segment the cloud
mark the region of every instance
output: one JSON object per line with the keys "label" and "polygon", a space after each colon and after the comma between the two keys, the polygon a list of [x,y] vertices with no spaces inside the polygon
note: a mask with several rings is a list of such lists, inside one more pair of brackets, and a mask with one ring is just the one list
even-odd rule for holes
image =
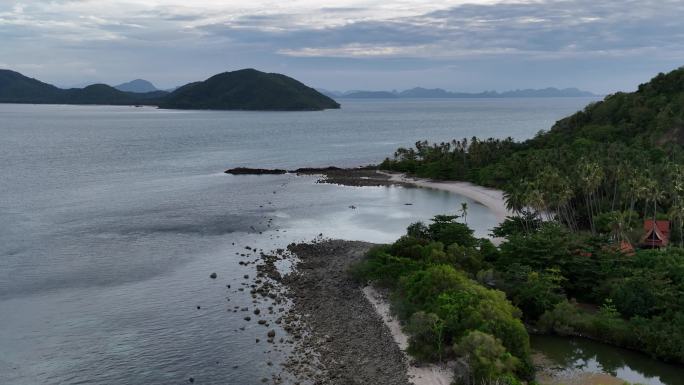
{"label": "cloud", "polygon": [[682,52],[684,37],[684,2],[625,1],[597,3],[593,1],[578,0],[574,1],[552,1],[529,3],[511,3],[488,5],[466,4],[417,15],[346,22],[338,25],[297,24],[295,15],[270,15],[250,16],[194,27],[211,35],[229,37],[234,40],[249,43],[271,44],[276,52],[289,56],[356,57],[419,57],[458,58],[481,55],[528,55],[541,58],[566,58],[570,56],[629,56],[659,50],[665,53],[674,51]]}
{"label": "cloud", "polygon": [[[20,69],[22,63],[46,63],[36,74],[65,78],[74,67],[59,63],[86,63],[81,66],[125,81],[126,73],[145,66],[152,76],[192,80],[207,75],[212,71],[241,66],[264,67],[272,70],[301,71],[305,76],[326,71],[346,71],[362,77],[363,71],[396,71],[398,77],[406,77],[401,71],[432,68],[436,73],[452,67],[479,73],[484,71],[501,72],[520,62],[520,71],[529,70],[528,78],[542,73],[537,66],[574,62],[576,71],[588,71],[620,61],[624,66],[640,66],[644,72],[656,64],[662,68],[684,59],[684,5],[681,0],[448,0],[436,2],[416,0],[390,0],[383,2],[370,2],[366,0],[290,0],[286,2],[271,0],[253,0],[249,2],[214,0],[5,0],[0,5],[0,57],[8,65]],[[171,66],[170,71],[152,72],[161,66]]]}
{"label": "cloud", "polygon": [[239,45],[258,44],[264,52],[303,57],[321,56],[340,57],[423,57],[458,58],[468,55],[491,55],[524,54],[546,57],[575,55],[622,55],[637,54],[649,48],[681,49],[684,35],[684,2],[668,0],[633,0],[596,2],[592,0],[496,1],[447,1],[428,4],[411,0],[399,0],[370,5],[360,0],[334,1],[324,7],[307,0],[294,0],[277,6],[266,0],[257,0],[247,4],[205,0],[190,3],[178,0],[104,1],[68,0],[46,2],[33,1],[11,1],[0,10],[0,36],[14,39],[31,37],[49,40],[90,43],[94,41],[133,40],[153,40],[174,41],[203,37],[196,43],[227,42]]}

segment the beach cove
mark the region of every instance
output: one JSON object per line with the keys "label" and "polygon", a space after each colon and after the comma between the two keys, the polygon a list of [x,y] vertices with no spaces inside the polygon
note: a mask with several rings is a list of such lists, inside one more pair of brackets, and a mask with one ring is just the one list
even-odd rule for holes
{"label": "beach cove", "polygon": [[[444,385],[452,383],[454,371],[458,372],[457,363],[449,362],[440,365],[416,363],[406,352],[409,338],[400,322],[391,314],[389,297],[380,290],[354,282],[349,273],[350,268],[364,258],[364,254],[373,245],[346,241],[321,239],[309,244],[291,245],[297,261],[296,275],[288,280],[290,286],[298,289],[300,293],[294,296],[295,310],[298,299],[302,299],[312,322],[307,324],[309,336],[302,345],[314,351],[321,349],[334,357],[315,378],[313,382],[333,383],[336,376],[325,377],[326,369],[337,373],[343,384],[356,381],[338,373],[361,373],[369,364],[368,357],[377,357],[371,349],[380,348],[385,351],[383,367],[392,368],[405,363],[406,378],[400,381],[418,385]],[[532,335],[534,362],[538,372],[537,379],[541,384],[621,384],[627,381],[645,384],[677,384],[680,367],[659,362],[642,354],[583,339]],[[507,214],[502,192],[462,182],[440,182],[411,178],[398,174],[379,172],[374,176],[364,170],[362,185],[388,185],[395,184],[447,191],[453,194],[461,194],[500,214]],[[324,176],[320,181],[328,183],[342,181],[356,186],[348,177],[358,171],[351,170],[342,179],[339,172]],[[379,383],[401,383],[383,375],[383,371],[377,371],[360,382]],[[354,343],[360,323],[369,327],[382,330],[360,339],[358,343]],[[582,360],[562,358],[558,354],[565,346],[582,356]],[[345,340],[343,345],[331,344],[330,334],[335,334],[334,340]],[[621,357],[623,367],[615,366],[615,357]],[[345,360],[339,356],[346,349],[351,349]],[[315,314],[312,309],[327,308],[322,314]],[[397,346],[403,354],[396,354]],[[396,375],[396,370],[390,370],[391,375]]]}
{"label": "beach cove", "polygon": [[[459,205],[447,191],[375,187],[361,189],[316,183],[317,176],[231,176],[223,174],[224,168],[244,166],[299,168],[329,165],[348,167],[379,162],[399,145],[409,145],[428,134],[433,140],[500,132],[524,139],[588,102],[586,98],[553,100],[348,101],[343,109],[319,112],[224,112],[160,110],[142,107],[0,105],[2,141],[0,155],[5,171],[0,189],[1,242],[0,301],[0,382],[21,385],[68,383],[82,381],[97,384],[132,382],[154,384],[186,381],[192,376],[197,383],[255,385],[277,372],[285,353],[265,348],[266,331],[254,320],[247,323],[240,309],[252,304],[244,274],[254,278],[253,265],[239,265],[250,252],[246,245],[266,252],[313,239],[322,232],[326,237],[381,243],[392,242],[413,221],[450,211]],[[484,207],[464,198],[471,205],[472,223],[483,237],[496,219]],[[500,119],[481,120],[483,109]]]}

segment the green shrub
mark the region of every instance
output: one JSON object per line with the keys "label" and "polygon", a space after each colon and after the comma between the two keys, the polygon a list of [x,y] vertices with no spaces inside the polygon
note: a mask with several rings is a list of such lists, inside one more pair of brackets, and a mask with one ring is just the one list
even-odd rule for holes
{"label": "green shrub", "polygon": [[510,354],[502,344],[500,340],[489,334],[475,330],[467,333],[453,348],[456,354],[465,359],[469,366],[471,377],[471,383],[481,383],[512,376],[518,364],[518,360]]}
{"label": "green shrub", "polygon": [[432,240],[440,242],[445,245],[449,245],[456,243],[462,246],[473,247],[477,245],[477,240],[473,235],[473,231],[466,225],[462,223],[456,222],[457,216],[439,215],[433,218],[431,223],[428,227],[429,233]]}
{"label": "green shrub", "polygon": [[547,269],[541,272],[533,270],[529,267],[515,263],[510,266],[503,275],[504,282],[503,287],[506,292],[513,303],[521,309],[526,319],[531,320],[537,320],[542,314],[551,309],[565,298],[561,285],[564,280],[558,269]]}
{"label": "green shrub", "polygon": [[435,313],[426,313],[422,311],[418,311],[411,316],[407,325],[407,331],[410,335],[409,340],[408,353],[420,360],[427,361],[441,361],[444,351],[443,331],[444,325],[442,320]]}

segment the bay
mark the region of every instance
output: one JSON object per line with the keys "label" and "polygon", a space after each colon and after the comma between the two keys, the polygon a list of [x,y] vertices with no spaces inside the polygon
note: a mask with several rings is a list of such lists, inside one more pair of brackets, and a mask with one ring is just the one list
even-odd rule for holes
{"label": "bay", "polygon": [[[23,384],[153,384],[186,383],[190,377],[203,384],[257,384],[280,370],[266,363],[280,361],[284,353],[254,342],[264,329],[243,322],[243,314],[231,310],[251,304],[251,298],[238,290],[252,269],[239,265],[247,246],[265,251],[319,236],[388,243],[402,234],[407,224],[441,213],[456,211],[463,200],[469,203],[469,223],[481,237],[495,224],[495,217],[484,207],[459,196],[427,189],[342,187],[315,183],[316,177],[278,176],[227,176],[222,170],[239,166],[292,168],[310,166],[354,166],[379,162],[400,146],[410,146],[417,140],[446,141],[469,136],[525,139],[552,125],[554,121],[583,107],[594,99],[570,98],[564,99],[418,100],[345,101],[342,110],[315,112],[235,112],[175,111],[133,107],[0,105],[0,326],[0,383]],[[216,280],[208,279],[211,272],[219,274]]]}

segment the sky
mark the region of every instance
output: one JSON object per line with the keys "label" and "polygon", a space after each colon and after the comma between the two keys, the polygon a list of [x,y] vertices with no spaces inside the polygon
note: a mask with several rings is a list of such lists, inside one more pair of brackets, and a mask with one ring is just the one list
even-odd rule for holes
{"label": "sky", "polygon": [[684,65],[684,0],[537,0],[515,1],[483,0],[380,0],[284,0],[0,0],[0,66],[61,86],[77,86],[97,82],[116,84],[137,78],[147,79],[164,89],[203,79],[217,73],[244,68],[283,73],[314,87],[332,90],[400,90],[418,86],[470,92],[548,87],[576,87],[601,94],[632,90],[659,72],[666,72]]}

